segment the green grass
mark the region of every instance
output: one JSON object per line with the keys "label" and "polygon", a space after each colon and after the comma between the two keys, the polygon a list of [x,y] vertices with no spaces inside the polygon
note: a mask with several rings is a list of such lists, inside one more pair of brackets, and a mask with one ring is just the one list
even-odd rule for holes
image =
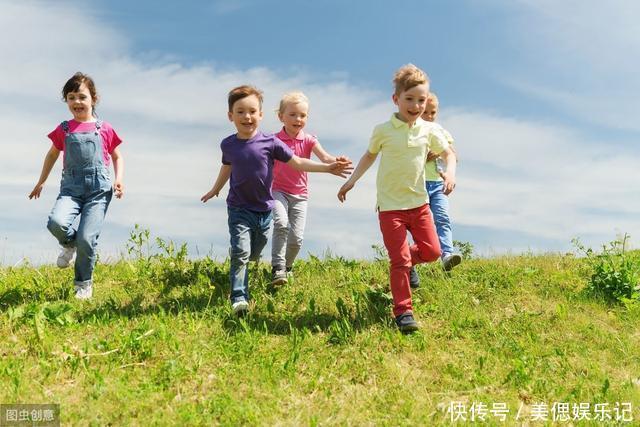
{"label": "green grass", "polygon": [[60,403],[63,424],[112,425],[450,425],[450,402],[461,402],[469,412],[472,402],[482,402],[490,409],[497,403],[506,403],[510,411],[505,424],[489,414],[487,425],[516,425],[517,410],[530,415],[537,403],[591,403],[632,403],[634,420],[640,419],[637,408],[640,403],[640,309],[611,305],[582,293],[591,274],[585,261],[569,255],[511,256],[468,260],[447,276],[434,265],[418,267],[423,286],[414,293],[414,304],[422,330],[410,336],[399,334],[392,323],[387,261],[356,261],[333,257],[297,262],[294,280],[278,290],[270,289],[268,265],[252,268],[250,287],[256,302],[249,317],[239,321],[232,316],[227,297],[229,263],[188,259],[183,248],[160,242],[161,255],[151,256],[137,245],[136,259],[96,267],[94,298],[89,302],[75,301],[72,294],[72,271],[49,266],[0,269],[0,403]]}

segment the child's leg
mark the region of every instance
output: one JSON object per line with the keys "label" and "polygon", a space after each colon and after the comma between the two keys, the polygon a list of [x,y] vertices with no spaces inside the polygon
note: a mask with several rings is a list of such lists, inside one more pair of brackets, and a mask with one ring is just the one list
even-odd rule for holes
{"label": "child's leg", "polygon": [[449,198],[443,193],[443,181],[426,181],[429,196],[430,206],[436,228],[443,257],[454,252],[451,224],[449,214]]}
{"label": "child's leg", "polygon": [[273,217],[272,211],[261,213],[253,212],[254,218],[254,223],[252,224],[251,235],[251,244],[250,261],[259,261],[260,259],[261,253],[267,243]]}
{"label": "child's leg", "polygon": [[412,309],[412,305],[411,292],[409,284],[409,269],[411,266],[411,255],[407,241],[407,211],[396,210],[390,211],[379,212],[379,221],[384,243],[390,258],[390,284],[394,305],[393,312],[395,317]]}
{"label": "child's leg", "polygon": [[306,224],[306,220],[308,201],[305,199],[296,199],[295,197],[290,199],[289,208],[289,221],[290,223],[285,260],[287,269],[291,268],[301,248],[303,241],[304,229]]}
{"label": "child's leg", "polygon": [[415,244],[410,247],[411,261],[412,265],[428,262],[432,262],[438,259],[441,255],[441,251],[438,238],[431,215],[429,205],[426,204],[420,207],[406,211],[408,216],[408,229],[411,234]]}
{"label": "child's leg", "polygon": [[72,226],[76,218],[80,213],[82,208],[82,203],[80,199],[73,197],[60,195],[57,199],[48,218],[47,227],[50,232],[54,235],[60,244],[65,247],[75,247],[76,231]]}
{"label": "child's leg", "polygon": [[273,216],[274,222],[272,244],[272,258],[271,263],[274,270],[285,270],[285,250],[289,228],[288,203],[286,195],[282,192],[274,191],[273,196],[275,201],[273,211]]}
{"label": "child's leg", "polygon": [[85,202],[82,207],[82,211],[78,228],[76,235],[76,241],[77,253],[75,265],[75,280],[77,285],[83,285],[91,282],[96,259],[96,251],[97,243],[108,207],[112,197],[112,190],[105,192],[101,192],[93,198]]}
{"label": "child's leg", "polygon": [[228,207],[228,223],[230,238],[230,281],[231,287],[230,298],[232,303],[249,300],[248,285],[248,270],[247,265],[249,261],[251,246],[251,225],[252,221],[251,214],[248,210],[239,208]]}

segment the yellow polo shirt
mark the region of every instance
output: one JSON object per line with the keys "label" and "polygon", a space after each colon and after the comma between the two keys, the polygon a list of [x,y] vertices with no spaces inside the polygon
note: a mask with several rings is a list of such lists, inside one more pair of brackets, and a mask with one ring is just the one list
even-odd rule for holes
{"label": "yellow polo shirt", "polygon": [[[444,181],[438,172],[438,168],[437,161],[433,160],[434,161],[427,161],[425,165],[425,181]],[[447,147],[453,144],[454,140],[451,134],[441,126],[439,125],[439,130],[444,136],[447,141]]]}
{"label": "yellow polo shirt", "polygon": [[448,144],[442,133],[438,131],[439,125],[419,119],[410,127],[393,114],[390,120],[375,127],[369,143],[368,151],[374,154],[380,153],[380,162],[377,175],[377,207],[379,211],[400,210],[412,209],[424,205],[429,200],[425,187],[425,165],[427,152],[430,150],[437,154],[443,151]]}

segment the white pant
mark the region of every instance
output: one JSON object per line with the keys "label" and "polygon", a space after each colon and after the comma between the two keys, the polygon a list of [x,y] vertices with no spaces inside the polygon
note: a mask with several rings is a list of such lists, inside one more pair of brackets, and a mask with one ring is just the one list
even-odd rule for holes
{"label": "white pant", "polygon": [[293,195],[277,191],[273,191],[273,195],[275,200],[273,211],[274,224],[273,228],[272,249],[272,267],[277,270],[283,270],[291,267],[302,246],[304,230],[306,222],[307,205],[307,199],[300,196]]}

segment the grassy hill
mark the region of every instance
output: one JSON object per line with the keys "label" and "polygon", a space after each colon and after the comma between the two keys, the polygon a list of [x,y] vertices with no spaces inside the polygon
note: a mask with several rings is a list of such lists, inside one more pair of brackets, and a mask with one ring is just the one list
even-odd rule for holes
{"label": "grassy hill", "polygon": [[250,288],[256,301],[250,316],[239,321],[232,316],[227,297],[229,263],[188,259],[185,249],[159,240],[155,256],[147,247],[149,235],[132,233],[129,258],[114,264],[96,266],[94,299],[86,303],[73,299],[72,272],[49,266],[0,269],[0,403],[60,403],[62,424],[165,425],[257,424],[264,425],[449,425],[455,417],[460,426],[484,416],[487,425],[540,425],[535,419],[569,425],[567,418],[591,417],[577,425],[599,424],[602,417],[640,420],[640,310],[591,297],[584,292],[594,269],[585,259],[568,254],[526,255],[467,260],[449,276],[434,265],[418,267],[423,284],[413,295],[421,332],[407,336],[398,333],[392,322],[388,289],[388,264],[384,259],[364,262],[329,256],[298,262],[292,282],[278,289],[269,288],[269,265],[252,266]]}

